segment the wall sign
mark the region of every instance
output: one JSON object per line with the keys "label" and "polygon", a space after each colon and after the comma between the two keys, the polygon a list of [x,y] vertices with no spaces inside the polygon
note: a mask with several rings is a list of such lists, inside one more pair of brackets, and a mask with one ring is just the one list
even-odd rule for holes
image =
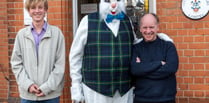
{"label": "wall sign", "polygon": [[209,1],[207,0],[182,0],[182,10],[185,16],[186,16],[191,19],[200,19],[204,17],[208,14],[209,8],[208,10],[209,6]]}
{"label": "wall sign", "polygon": [[81,14],[83,14],[92,13],[97,11],[97,4],[96,3],[93,3],[89,4],[81,4]]}

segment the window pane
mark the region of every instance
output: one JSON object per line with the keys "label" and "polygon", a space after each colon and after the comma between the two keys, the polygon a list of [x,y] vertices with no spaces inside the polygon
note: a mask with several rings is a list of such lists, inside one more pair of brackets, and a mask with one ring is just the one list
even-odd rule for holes
{"label": "window pane", "polygon": [[144,13],[149,12],[149,0],[127,0],[125,1],[126,3],[126,10],[127,14],[130,18],[133,24],[135,33],[136,33],[138,37],[141,37],[141,35],[138,29],[138,27],[139,23],[138,23],[140,18]]}

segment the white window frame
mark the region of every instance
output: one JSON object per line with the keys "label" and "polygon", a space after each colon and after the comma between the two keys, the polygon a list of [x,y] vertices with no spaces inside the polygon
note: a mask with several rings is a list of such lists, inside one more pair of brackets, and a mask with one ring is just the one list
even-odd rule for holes
{"label": "white window frame", "polygon": [[156,0],[149,0],[149,12],[157,14],[155,13],[157,13],[156,10],[157,6],[156,8]]}
{"label": "white window frame", "polygon": [[78,10],[77,7],[78,9],[77,4],[78,6],[77,2],[78,4],[77,0],[72,0],[73,4],[73,37],[75,35],[78,25]]}

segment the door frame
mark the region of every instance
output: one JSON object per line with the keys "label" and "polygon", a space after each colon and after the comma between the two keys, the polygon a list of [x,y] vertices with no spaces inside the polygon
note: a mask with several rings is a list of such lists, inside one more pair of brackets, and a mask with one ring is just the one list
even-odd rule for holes
{"label": "door frame", "polygon": [[77,8],[78,3],[77,0],[72,0],[73,4],[73,37],[75,35],[77,27],[78,27],[78,6]]}

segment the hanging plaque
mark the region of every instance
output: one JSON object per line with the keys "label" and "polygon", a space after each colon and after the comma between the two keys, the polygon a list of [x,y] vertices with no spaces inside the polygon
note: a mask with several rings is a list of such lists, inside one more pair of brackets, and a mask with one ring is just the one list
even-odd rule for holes
{"label": "hanging plaque", "polygon": [[208,0],[182,0],[182,10],[185,16],[186,16],[191,19],[200,19],[204,17],[208,14],[209,7],[208,2],[209,4]]}

